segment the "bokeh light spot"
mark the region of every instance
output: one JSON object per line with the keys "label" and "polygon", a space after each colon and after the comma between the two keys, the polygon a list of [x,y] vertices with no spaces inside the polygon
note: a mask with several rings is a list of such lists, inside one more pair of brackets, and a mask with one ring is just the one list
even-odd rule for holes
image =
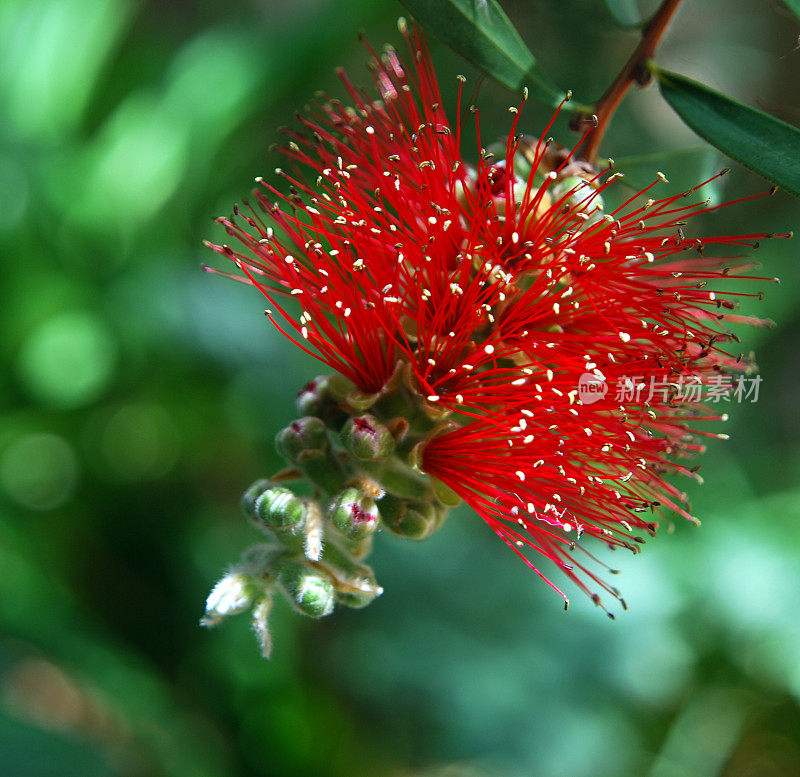
{"label": "bokeh light spot", "polygon": [[177,460],[179,449],[177,427],[162,405],[139,403],[125,406],[118,410],[108,423],[102,435],[101,445],[103,454],[116,474],[127,480],[134,480],[156,478],[168,472]]}
{"label": "bokeh light spot", "polygon": [[65,504],[72,494],[78,475],[78,461],[72,448],[62,437],[49,433],[36,433],[23,436],[14,441],[0,454],[0,482],[7,493],[17,502],[25,507],[36,510],[50,510]]}
{"label": "bokeh light spot", "polygon": [[35,398],[47,404],[68,408],[84,406],[97,398],[103,391],[111,379],[117,356],[116,343],[104,323],[88,312],[74,311],[59,314],[48,319],[32,332],[23,345],[18,364],[20,380]]}

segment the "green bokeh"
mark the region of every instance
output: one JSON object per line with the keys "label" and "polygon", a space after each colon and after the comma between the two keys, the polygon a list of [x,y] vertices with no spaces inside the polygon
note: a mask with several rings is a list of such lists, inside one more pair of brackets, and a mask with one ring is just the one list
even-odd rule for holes
{"label": "green bokeh", "polygon": [[[744,350],[757,349],[763,381],[759,403],[731,407],[730,442],[713,442],[701,465],[706,485],[689,487],[702,528],[679,525],[650,544],[639,558],[614,558],[630,610],[612,624],[576,594],[569,612],[469,510],[458,511],[439,534],[418,545],[379,535],[374,560],[385,594],[368,608],[313,622],[276,607],[274,658],[262,661],[245,619],[206,632],[197,626],[206,594],[230,562],[256,538],[238,512],[238,495],[250,482],[278,467],[271,439],[292,417],[294,393],[321,368],[269,328],[256,291],[200,272],[203,238],[222,238],[212,219],[247,194],[255,175],[269,175],[280,159],[267,150],[317,89],[344,95],[332,70],[342,63],[360,84],[370,81],[356,33],[363,27],[373,45],[398,41],[395,0],[199,0],[177,3],[113,0],[1,0],[0,10],[0,573],[0,772],[15,777],[62,775],[162,777],[800,777],[800,435],[797,377],[800,373],[797,241],[770,241],[759,250],[760,274],[784,280],[745,306],[778,326],[741,331]],[[778,0],[687,0],[658,57],[661,63],[797,124],[800,26]],[[550,77],[586,103],[602,92],[636,43],[635,33],[614,27],[602,0],[510,0],[502,4]],[[603,147],[636,186],[659,168],[678,189],[729,163],[702,147],[652,90],[633,92],[613,120]],[[799,203],[780,194],[721,211],[698,226],[710,233],[799,230]],[[479,91],[483,138],[503,135],[515,97],[487,81]],[[433,45],[446,105],[453,111],[457,73],[477,74],[450,52]],[[764,182],[735,166],[712,194],[730,200],[766,189]],[[535,135],[549,117],[549,108],[528,106],[520,129]],[[553,129],[559,141],[574,141],[563,120]]]}
{"label": "green bokeh", "polygon": [[34,400],[62,408],[80,407],[95,401],[104,391],[111,379],[116,359],[116,345],[104,321],[91,312],[68,312],[50,317],[30,333],[20,348],[18,371],[20,381]]}

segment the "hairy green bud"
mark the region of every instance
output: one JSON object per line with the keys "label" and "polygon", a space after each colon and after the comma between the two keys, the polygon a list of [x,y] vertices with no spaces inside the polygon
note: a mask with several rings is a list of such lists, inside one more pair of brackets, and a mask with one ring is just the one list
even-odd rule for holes
{"label": "hairy green bud", "polygon": [[278,529],[294,527],[302,521],[305,513],[305,504],[291,490],[281,487],[274,487],[265,491],[255,500],[254,507],[255,518],[267,528]]}
{"label": "hairy green bud", "polygon": [[432,501],[401,499],[388,494],[381,503],[381,517],[383,525],[392,532],[405,538],[419,540],[429,537],[443,522],[447,509],[434,505]]}
{"label": "hairy green bud", "polygon": [[322,617],[329,614],[333,611],[335,600],[335,593],[333,583],[330,578],[313,567],[300,561],[292,560],[286,560],[279,566],[277,578],[278,583],[295,609],[301,613],[316,618]]}
{"label": "hairy green bud", "polygon": [[322,419],[307,416],[292,423],[280,432],[276,439],[276,446],[279,452],[299,469],[321,490],[329,494],[337,493],[344,485],[346,479],[340,463],[331,447],[326,427]]}
{"label": "hairy green bud", "polygon": [[353,384],[340,375],[329,375],[315,378],[304,386],[298,393],[296,403],[299,413],[304,416],[315,416],[320,418],[330,427],[340,427],[346,418],[346,413],[340,406],[342,402],[353,390]]}
{"label": "hairy green bud", "polygon": [[306,416],[295,421],[278,433],[276,440],[276,446],[279,452],[291,462],[296,462],[301,458],[302,454],[313,451],[325,451],[330,446],[325,425],[321,419],[311,416]]}
{"label": "hairy green bud", "polygon": [[240,504],[244,512],[249,518],[256,518],[255,505],[256,500],[267,490],[272,486],[271,480],[263,479],[259,479],[252,484],[244,493],[241,498]]}
{"label": "hairy green bud", "polygon": [[378,527],[378,511],[375,501],[362,493],[359,489],[350,487],[338,494],[331,504],[329,514],[332,522],[342,535],[351,540],[360,540],[374,533]]}
{"label": "hairy green bud", "polygon": [[213,626],[220,622],[223,618],[241,613],[251,606],[255,598],[261,591],[250,575],[239,569],[234,569],[225,575],[215,586],[207,598],[204,617],[200,620],[203,626]]}
{"label": "hairy green bud", "polygon": [[356,457],[363,460],[369,460],[384,459],[393,452],[395,445],[394,439],[388,428],[373,416],[368,414],[349,418],[342,429],[340,439],[343,445]]}
{"label": "hairy green bud", "polygon": [[365,606],[383,593],[383,588],[377,582],[373,571],[371,567],[354,559],[350,551],[342,548],[334,541],[327,544],[320,563],[330,575],[335,589],[337,603],[353,608],[360,608]]}
{"label": "hairy green bud", "polygon": [[590,182],[579,176],[569,175],[555,182],[552,191],[552,197],[556,202],[565,197],[564,204],[570,207],[578,207],[589,213],[596,213],[601,217],[604,206],[603,198],[600,194],[596,193],[595,188]]}
{"label": "hairy green bud", "polygon": [[350,608],[359,609],[366,606],[383,593],[383,588],[378,585],[374,573],[370,571],[366,574],[357,578],[335,582],[336,602]]}

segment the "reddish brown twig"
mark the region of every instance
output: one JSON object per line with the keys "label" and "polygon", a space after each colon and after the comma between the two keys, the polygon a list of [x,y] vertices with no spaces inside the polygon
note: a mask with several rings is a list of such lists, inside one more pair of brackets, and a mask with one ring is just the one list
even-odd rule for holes
{"label": "reddish brown twig", "polygon": [[578,154],[578,158],[594,164],[600,143],[610,120],[627,91],[634,82],[644,87],[650,80],[651,76],[646,63],[654,56],[658,46],[667,28],[682,0],[664,0],[658,10],[643,29],[640,42],[625,65],[609,88],[596,104],[594,116],[591,118],[596,127],[590,132]]}

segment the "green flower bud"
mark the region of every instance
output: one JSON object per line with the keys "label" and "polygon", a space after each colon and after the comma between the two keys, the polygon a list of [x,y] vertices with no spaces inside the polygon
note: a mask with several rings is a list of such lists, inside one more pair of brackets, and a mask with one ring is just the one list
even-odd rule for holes
{"label": "green flower bud", "polygon": [[256,597],[261,591],[250,576],[239,569],[235,569],[225,575],[215,586],[207,598],[205,612],[200,624],[206,626],[213,626],[220,622],[223,618],[241,613],[250,607]]}
{"label": "green flower bud", "polygon": [[332,541],[326,544],[320,563],[331,572],[331,576],[335,579],[366,579],[375,576],[370,566],[356,559],[349,547],[345,549],[338,541]]}
{"label": "green flower bud", "polygon": [[340,434],[340,439],[343,445],[356,457],[363,460],[384,459],[394,451],[395,443],[389,429],[372,415],[365,414],[348,419]]}
{"label": "green flower bud", "polygon": [[460,496],[442,481],[434,477],[430,477],[431,486],[436,497],[442,504],[449,508],[459,506],[462,500]]}
{"label": "green flower bud", "polygon": [[278,451],[301,470],[321,490],[329,494],[337,493],[343,486],[346,479],[339,461],[331,448],[325,424],[321,419],[307,416],[292,423],[277,435],[276,444]]}
{"label": "green flower bud", "polygon": [[254,511],[257,521],[269,528],[278,529],[293,527],[300,523],[305,513],[305,506],[302,500],[295,496],[293,492],[288,489],[280,487],[274,487],[265,491],[255,500]]}
{"label": "green flower bud", "polygon": [[419,540],[429,537],[443,522],[447,509],[438,507],[429,501],[401,499],[388,494],[381,503],[381,517],[383,525],[394,533],[405,538]]}
{"label": "green flower bud", "polygon": [[311,566],[297,560],[290,560],[282,563],[279,568],[277,580],[293,607],[301,613],[316,618],[322,617],[329,614],[333,611],[335,600],[335,591],[331,579]]}
{"label": "green flower bud", "polygon": [[365,606],[383,593],[383,588],[378,585],[373,570],[367,565],[356,560],[350,551],[342,548],[335,542],[329,542],[326,546],[320,564],[329,574],[333,582],[337,603],[354,608],[360,608]]}
{"label": "green flower bud", "polygon": [[360,540],[375,532],[378,527],[378,511],[374,500],[364,495],[358,488],[346,488],[333,501],[330,508],[330,517],[335,527],[347,538],[353,540]]}
{"label": "green flower bud", "polygon": [[335,582],[336,602],[348,607],[358,609],[365,607],[383,593],[383,588],[377,584],[374,574],[370,571],[366,576]]}
{"label": "green flower bud", "polygon": [[568,176],[555,183],[551,190],[553,199],[556,202],[565,197],[564,204],[573,208],[579,208],[589,213],[595,213],[602,215],[604,204],[602,196],[596,193],[591,183],[579,176]]}
{"label": "green flower bud", "polygon": [[241,498],[240,504],[244,512],[249,518],[256,518],[255,507],[255,502],[272,484],[268,479],[259,479],[252,484],[244,493]]}
{"label": "green flower bud", "polygon": [[325,402],[328,377],[324,376],[315,379],[307,383],[297,394],[296,405],[299,413],[303,416],[312,415],[319,416]]}
{"label": "green flower bud", "polygon": [[353,389],[353,385],[346,379],[339,375],[332,375],[318,377],[311,381],[298,392],[296,403],[299,413],[304,416],[315,416],[320,418],[330,425],[340,426],[346,418],[344,411],[340,408],[340,404]]}
{"label": "green flower bud", "polygon": [[464,167],[465,172],[464,181],[457,179],[454,185],[454,189],[458,203],[462,207],[467,208],[470,202],[474,200],[474,189],[477,178],[477,173],[473,167],[465,164]]}
{"label": "green flower bud", "polygon": [[279,433],[276,439],[276,446],[279,452],[290,461],[296,462],[303,453],[310,451],[325,451],[329,444],[325,425],[320,419],[310,416],[306,416],[293,422]]}

